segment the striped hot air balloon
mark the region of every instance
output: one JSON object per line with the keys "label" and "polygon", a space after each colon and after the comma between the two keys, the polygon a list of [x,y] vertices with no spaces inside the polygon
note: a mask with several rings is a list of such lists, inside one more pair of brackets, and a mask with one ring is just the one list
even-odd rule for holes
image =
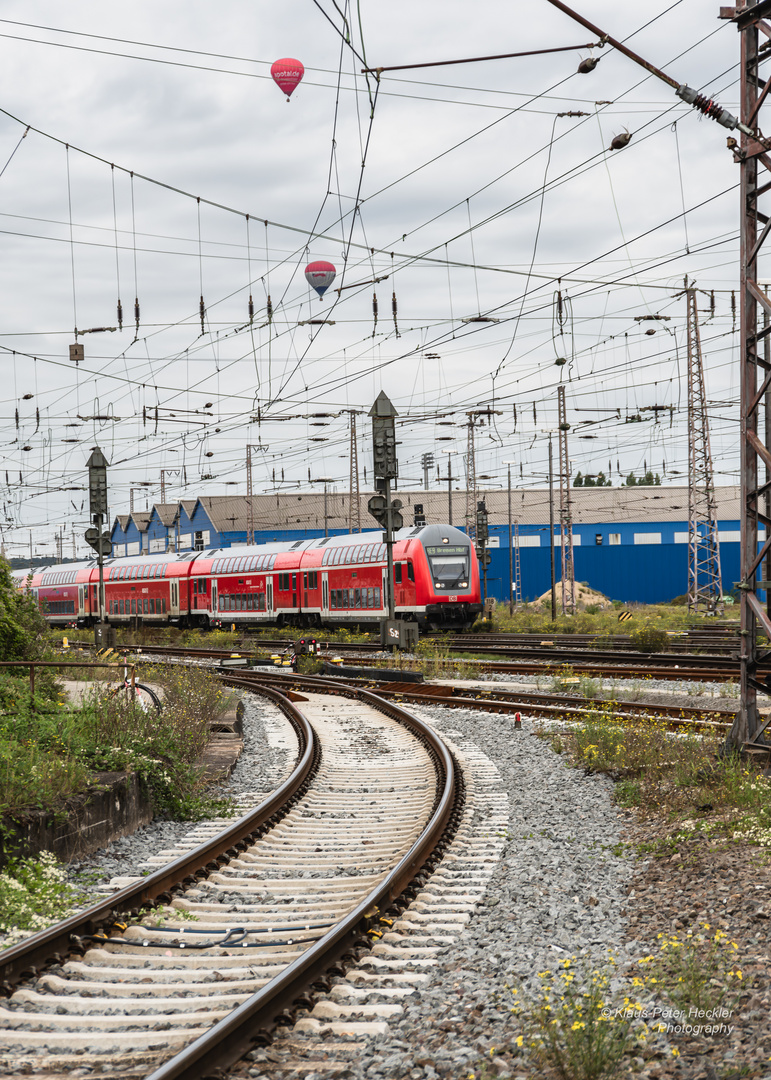
{"label": "striped hot air balloon", "polygon": [[309,263],[306,267],[305,274],[306,279],[321,297],[332,283],[336,276],[336,269],[333,264],[323,260],[320,260]]}

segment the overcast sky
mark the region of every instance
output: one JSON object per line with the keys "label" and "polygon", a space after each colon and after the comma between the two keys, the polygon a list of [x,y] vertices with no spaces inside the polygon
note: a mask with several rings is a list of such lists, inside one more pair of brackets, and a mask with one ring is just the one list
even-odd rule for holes
{"label": "overcast sky", "polygon": [[[685,275],[698,284],[717,483],[736,481],[738,336],[731,298],[738,281],[738,171],[726,146],[726,131],[680,102],[669,87],[608,47],[462,65],[363,75],[360,69],[588,44],[594,36],[547,3],[362,1],[348,13],[351,39],[332,0],[285,0],[280,4],[139,1],[127,8],[89,0],[6,0],[0,22],[0,288],[3,395],[2,529],[8,555],[30,550],[51,554],[57,528],[79,538],[88,524],[84,464],[97,442],[110,460],[111,512],[158,500],[163,468],[168,499],[245,492],[245,444],[254,444],[254,491],[284,490],[329,476],[338,490],[348,489],[350,410],[358,410],[361,488],[371,487],[368,409],[383,389],[398,409],[401,485],[422,486],[422,454],[463,475],[469,409],[496,410],[475,435],[481,487],[505,485],[507,465],[517,488],[545,483],[548,431],[557,427],[556,387],[565,383],[573,473],[611,471],[614,484],[646,467],[679,484],[687,478],[685,300],[679,295]],[[704,0],[575,1],[581,13],[677,78],[736,110],[739,34]],[[289,103],[270,77],[270,64],[280,57],[298,57],[307,73]],[[333,262],[338,277],[323,301],[306,285],[304,267],[317,258]],[[86,358],[77,366],[68,357],[76,332],[116,326],[120,297],[124,328],[79,335]],[[632,132],[627,148],[610,152],[612,137]],[[577,74],[578,62],[600,56],[592,74]]]}

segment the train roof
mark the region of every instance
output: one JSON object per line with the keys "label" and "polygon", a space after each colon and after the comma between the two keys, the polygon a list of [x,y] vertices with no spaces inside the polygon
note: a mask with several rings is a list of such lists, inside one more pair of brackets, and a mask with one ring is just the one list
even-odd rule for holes
{"label": "train roof", "polygon": [[[155,553],[104,559],[105,568],[115,565],[188,563],[194,560],[280,554],[294,551],[353,546],[385,542],[385,533],[381,530],[373,530],[359,533],[310,538],[296,541],[276,541],[263,544],[239,545],[178,553],[173,552]],[[438,544],[443,542],[468,543],[467,535],[453,526],[442,524],[432,524],[423,526],[409,526],[394,532],[395,543],[418,539],[424,544]],[[11,571],[13,578],[19,583],[31,575],[43,574],[42,584],[46,584],[45,578],[57,574],[73,574],[73,581],[78,571],[96,569],[98,561],[94,558],[78,562],[41,567],[16,569]]]}

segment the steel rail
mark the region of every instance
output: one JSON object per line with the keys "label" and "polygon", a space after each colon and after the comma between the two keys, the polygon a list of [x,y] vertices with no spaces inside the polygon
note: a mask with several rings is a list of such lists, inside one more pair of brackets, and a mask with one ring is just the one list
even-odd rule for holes
{"label": "steel rail", "polygon": [[352,912],[249,999],[179,1053],[148,1075],[147,1080],[197,1080],[222,1071],[238,1061],[280,1021],[282,1010],[291,1009],[295,1001],[308,986],[325,974],[332,964],[365,940],[364,935],[383,909],[398,898],[437,849],[452,818],[457,821],[455,764],[447,748],[431,728],[399,707],[365,690],[348,687],[349,695],[366,702],[412,729],[431,751],[443,784],[428,824],[411,848],[387,876]]}
{"label": "steel rail", "polygon": [[[171,890],[185,882],[192,884],[204,868],[214,870],[238,854],[273,817],[293,803],[311,774],[317,752],[313,730],[305,717],[285,695],[271,687],[261,687],[250,683],[248,690],[262,694],[278,704],[296,728],[300,737],[300,751],[296,765],[289,777],[257,807],[239,819],[221,833],[133,885],[128,886],[84,910],[0,953],[0,993],[8,996],[19,981],[37,974],[39,969],[50,963],[61,963],[69,952],[83,950],[82,938],[90,937],[101,928],[113,925],[119,913],[155,906],[170,899]],[[231,679],[233,685],[241,680]]]}
{"label": "steel rail", "polygon": [[[604,709],[603,716],[609,720],[618,721],[665,722],[674,729],[702,728],[708,731],[722,732],[730,728],[734,716],[725,711],[648,705],[638,702],[621,702],[599,699],[584,699],[563,695],[508,691],[488,690],[474,692],[473,688],[428,684],[396,683],[376,684],[375,694],[390,700],[445,707],[466,708],[499,713],[513,713],[521,710],[533,715],[579,720]],[[254,678],[269,679],[272,684],[288,686],[299,692],[347,693],[353,684],[337,682],[335,678],[273,673],[267,675],[261,673]],[[361,680],[371,688],[371,680]]]}

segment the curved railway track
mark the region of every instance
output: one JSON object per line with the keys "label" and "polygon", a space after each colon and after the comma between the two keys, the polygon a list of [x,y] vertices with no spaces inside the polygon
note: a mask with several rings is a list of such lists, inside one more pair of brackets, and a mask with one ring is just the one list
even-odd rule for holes
{"label": "curved railway track", "polygon": [[[435,866],[462,816],[463,782],[445,745],[431,729],[399,707],[363,690],[337,685],[335,698],[258,688],[284,710],[298,736],[298,762],[290,777],[268,799],[207,842],[100,903],[10,949],[0,956],[0,974],[8,1000],[0,1009],[0,1073],[30,1073],[53,1080],[83,1069],[93,1075],[194,1080],[235,1061],[279,1024],[292,1024],[299,1009],[311,1008],[313,992],[329,989],[329,979],[366,954]],[[163,904],[167,917],[160,927],[148,909]],[[124,925],[131,913],[138,921]]]}

